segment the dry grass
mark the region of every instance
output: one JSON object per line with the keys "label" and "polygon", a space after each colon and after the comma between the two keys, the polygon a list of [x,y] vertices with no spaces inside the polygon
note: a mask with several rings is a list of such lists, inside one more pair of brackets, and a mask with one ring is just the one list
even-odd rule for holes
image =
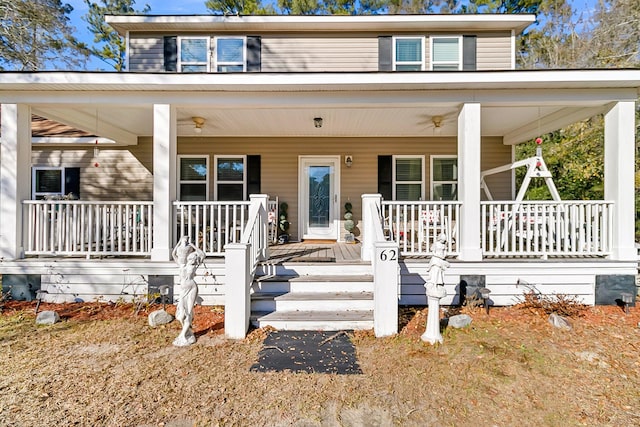
{"label": "dry grass", "polygon": [[116,316],[99,316],[98,311],[84,320],[71,316],[61,323],[47,327],[34,325],[33,311],[7,311],[0,318],[0,363],[4,371],[0,381],[0,425],[202,426],[206,425],[333,426],[417,425],[422,426],[530,425],[559,426],[584,425],[638,425],[640,421],[640,339],[640,310],[634,307],[628,316],[616,307],[594,307],[575,320],[573,331],[554,330],[542,317],[517,309],[492,309],[490,317],[478,310],[469,329],[444,331],[444,346],[425,345],[418,339],[424,328],[426,309],[414,310],[402,332],[393,338],[375,339],[370,332],[356,332],[353,337],[363,375],[339,375],[248,372],[255,361],[266,331],[254,330],[245,341],[226,341],[216,327],[201,325],[198,343],[186,349],[171,346],[179,325],[150,329],[144,315],[134,316],[132,308]]}

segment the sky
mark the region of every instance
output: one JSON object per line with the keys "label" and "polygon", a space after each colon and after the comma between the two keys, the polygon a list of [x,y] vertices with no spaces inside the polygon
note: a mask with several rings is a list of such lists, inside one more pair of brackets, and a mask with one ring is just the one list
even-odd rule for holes
{"label": "sky", "polygon": [[[147,3],[151,8],[150,13],[154,15],[186,15],[209,14],[205,6],[204,7],[205,0],[136,0],[134,8],[138,10],[142,9]],[[87,24],[82,18],[87,12],[88,8],[83,0],[65,0],[65,2],[71,5],[74,9],[70,16],[72,24],[77,29],[76,36],[79,40],[91,45],[93,44],[93,35],[87,30]],[[111,66],[96,58],[92,58],[87,64],[87,70],[92,71],[98,70],[113,71]],[[575,8],[588,12],[593,9],[597,0],[570,0]]]}

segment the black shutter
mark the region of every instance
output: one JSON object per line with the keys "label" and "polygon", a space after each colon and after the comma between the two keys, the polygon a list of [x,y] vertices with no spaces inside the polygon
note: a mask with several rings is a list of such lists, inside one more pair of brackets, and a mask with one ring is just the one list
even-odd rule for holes
{"label": "black shutter", "polygon": [[393,189],[392,162],[393,160],[391,155],[382,155],[378,157],[378,193],[380,193],[385,200],[393,200]]}
{"label": "black shutter", "polygon": [[177,72],[177,36],[164,36],[164,67],[165,71],[173,72]]}
{"label": "black shutter", "polygon": [[476,70],[476,61],[477,63],[476,54],[476,45],[477,37],[474,35],[464,35],[463,38],[463,70],[467,70],[472,71]]}
{"label": "black shutter", "polygon": [[246,68],[247,72],[261,72],[261,36],[249,36],[246,38],[247,56],[247,64]]}
{"label": "black shutter", "polygon": [[247,155],[247,192],[246,199],[248,200],[248,196],[252,194],[261,194],[261,160],[260,155]]}
{"label": "black shutter", "polygon": [[72,167],[70,168],[65,168],[65,184],[64,189],[65,195],[72,193],[75,198],[80,198],[80,167]]}
{"label": "black shutter", "polygon": [[393,52],[392,47],[393,40],[391,36],[378,36],[379,45],[378,52],[379,71],[393,71],[392,52]]}

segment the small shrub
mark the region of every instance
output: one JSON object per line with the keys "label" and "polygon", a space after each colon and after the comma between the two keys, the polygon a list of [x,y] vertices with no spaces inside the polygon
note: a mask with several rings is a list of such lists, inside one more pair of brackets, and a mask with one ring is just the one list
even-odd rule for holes
{"label": "small shrub", "polygon": [[578,317],[583,315],[588,306],[580,302],[577,295],[556,294],[552,295],[544,295],[534,290],[531,290],[524,293],[520,302],[515,307],[529,310],[539,315],[548,315],[554,313],[567,317]]}

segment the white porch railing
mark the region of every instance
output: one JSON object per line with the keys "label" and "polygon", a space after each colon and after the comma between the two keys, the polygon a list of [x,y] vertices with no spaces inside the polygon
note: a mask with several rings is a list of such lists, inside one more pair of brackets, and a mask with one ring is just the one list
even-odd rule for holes
{"label": "white porch railing", "polygon": [[495,256],[604,256],[611,253],[612,237],[613,202],[601,201],[559,201],[495,202],[481,202],[482,216],[482,243],[484,256]]}
{"label": "white porch railing", "polygon": [[26,235],[23,242],[26,255],[76,255],[95,256],[114,255],[143,256],[150,255],[152,243],[153,201],[139,201],[131,202],[115,201],[101,202],[69,200],[27,200],[23,202],[26,228]]}
{"label": "white porch railing", "polygon": [[422,256],[431,254],[431,246],[440,233],[444,233],[447,237],[447,255],[458,255],[456,240],[458,236],[459,226],[458,221],[461,203],[457,201],[433,202],[419,201],[415,202],[401,201],[382,201],[382,209],[383,225],[388,240],[392,240],[397,242],[402,255],[409,255]]}
{"label": "white porch railing", "polygon": [[224,246],[229,243],[240,243],[241,234],[247,223],[250,201],[201,201],[197,202],[177,201],[173,203],[175,208],[175,220],[177,231],[174,237],[174,245],[184,235],[188,235],[194,244],[209,256],[218,256],[224,254]]}

